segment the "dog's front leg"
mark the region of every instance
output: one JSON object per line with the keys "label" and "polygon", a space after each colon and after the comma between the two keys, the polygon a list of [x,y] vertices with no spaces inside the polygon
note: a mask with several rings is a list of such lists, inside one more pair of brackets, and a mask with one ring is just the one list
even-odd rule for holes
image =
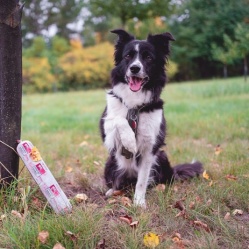
{"label": "dog's front leg", "polygon": [[154,162],[154,156],[150,153],[145,153],[143,157],[139,166],[137,182],[136,184],[134,198],[134,204],[138,206],[142,206],[142,207],[146,208],[146,204],[145,197],[146,192],[149,181],[150,174],[152,166]]}

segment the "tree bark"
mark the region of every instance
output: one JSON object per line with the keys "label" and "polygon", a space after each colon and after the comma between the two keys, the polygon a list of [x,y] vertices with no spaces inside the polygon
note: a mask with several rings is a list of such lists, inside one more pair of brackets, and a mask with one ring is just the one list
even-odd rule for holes
{"label": "tree bark", "polygon": [[227,78],[227,65],[225,64],[223,64],[223,74],[224,78]]}
{"label": "tree bark", "polygon": [[16,178],[18,178],[19,158],[17,154],[5,144],[6,144],[15,149],[17,144],[16,140],[20,139],[21,131],[21,110],[22,88],[22,58],[21,21],[21,17],[23,5],[19,5],[19,0],[0,0],[0,163],[1,174],[0,181],[0,187],[4,185],[9,184]]}
{"label": "tree bark", "polygon": [[248,68],[247,60],[247,56],[245,54],[244,61],[244,76],[245,82],[247,82]]}

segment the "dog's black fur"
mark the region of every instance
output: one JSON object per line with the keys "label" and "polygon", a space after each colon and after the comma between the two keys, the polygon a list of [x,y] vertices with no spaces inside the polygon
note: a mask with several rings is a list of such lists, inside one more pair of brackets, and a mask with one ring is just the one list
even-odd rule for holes
{"label": "dog's black fur", "polygon": [[[170,46],[169,42],[174,40],[173,36],[169,33],[165,33],[156,35],[149,35],[146,40],[136,40],[134,36],[123,30],[113,30],[112,32],[118,35],[118,40],[115,46],[115,55],[114,53],[115,66],[111,72],[112,86],[112,90],[107,93],[107,106],[104,111],[100,121],[100,129],[102,138],[106,145],[110,154],[105,167],[105,178],[107,186],[113,190],[122,189],[131,184],[136,185],[134,202],[139,205],[145,205],[144,197],[147,185],[170,182],[175,179],[186,179],[191,178],[202,173],[202,165],[200,162],[188,163],[176,166],[172,168],[167,157],[165,152],[160,148],[165,144],[166,130],[166,123],[163,112],[163,101],[159,98],[166,81],[165,65],[170,52]],[[127,111],[133,108],[139,110],[139,119],[136,136],[135,137],[126,119]],[[133,152],[133,157],[126,160],[122,154],[122,147],[124,147],[129,151]],[[148,171],[147,177],[143,171]],[[126,130],[128,134],[122,134]]]}

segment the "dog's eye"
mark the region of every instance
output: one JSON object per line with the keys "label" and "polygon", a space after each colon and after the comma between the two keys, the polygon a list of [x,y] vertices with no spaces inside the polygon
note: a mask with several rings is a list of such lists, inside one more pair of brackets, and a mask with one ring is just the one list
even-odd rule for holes
{"label": "dog's eye", "polygon": [[128,53],[125,57],[126,60],[130,60],[131,59],[131,55],[129,54]]}
{"label": "dog's eye", "polygon": [[153,58],[149,55],[147,55],[146,58],[146,60],[151,61],[152,59]]}

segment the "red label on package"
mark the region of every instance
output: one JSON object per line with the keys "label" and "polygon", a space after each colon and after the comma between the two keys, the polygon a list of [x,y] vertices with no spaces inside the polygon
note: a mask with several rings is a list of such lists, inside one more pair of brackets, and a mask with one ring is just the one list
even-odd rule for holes
{"label": "red label on package", "polygon": [[58,196],[59,195],[59,191],[57,189],[55,185],[52,185],[49,187],[50,189],[54,195],[54,196]]}
{"label": "red label on package", "polygon": [[39,163],[35,165],[36,169],[38,170],[41,175],[45,173],[46,171],[41,163]]}
{"label": "red label on package", "polygon": [[23,146],[28,153],[32,152],[31,151],[31,149],[28,144],[29,143],[23,143]]}

